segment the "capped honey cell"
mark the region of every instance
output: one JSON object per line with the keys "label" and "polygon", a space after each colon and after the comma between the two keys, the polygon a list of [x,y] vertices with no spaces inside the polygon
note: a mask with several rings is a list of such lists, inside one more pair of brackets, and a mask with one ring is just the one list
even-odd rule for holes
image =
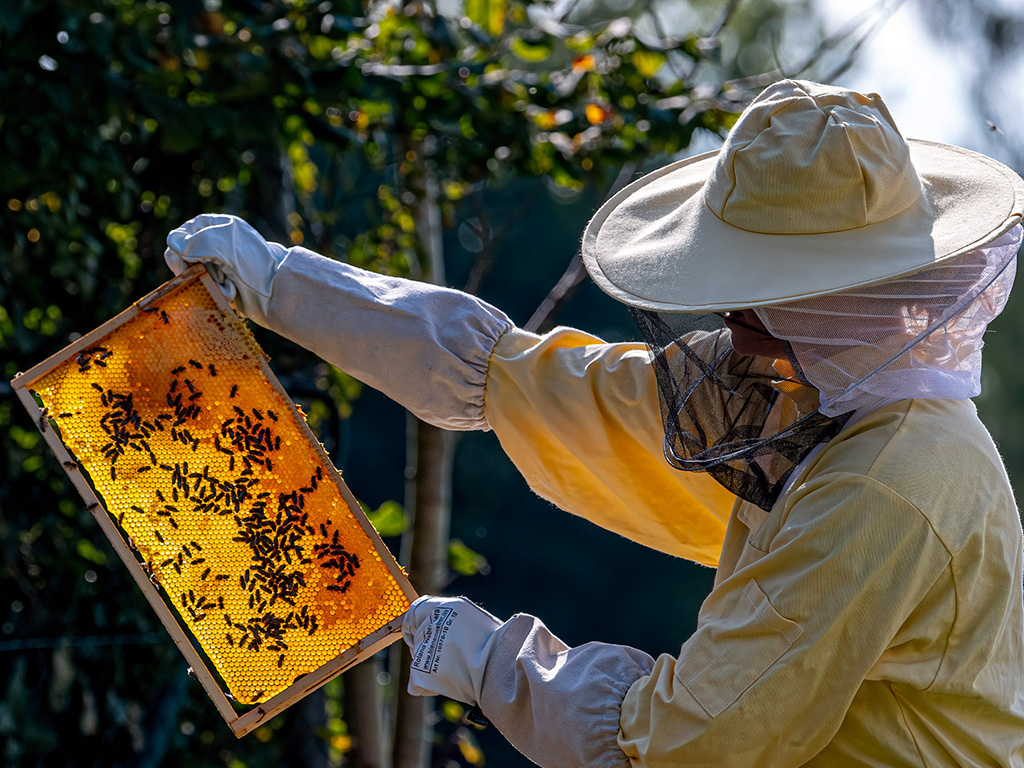
{"label": "capped honey cell", "polygon": [[352,499],[306,426],[299,411],[276,382],[259,347],[241,319],[215,301],[199,278],[183,282],[81,350],[72,354],[30,384],[73,460],[66,469],[83,474],[171,607],[206,655],[236,702],[260,705],[406,612],[412,590],[380,541],[366,529],[362,513],[345,499]]}

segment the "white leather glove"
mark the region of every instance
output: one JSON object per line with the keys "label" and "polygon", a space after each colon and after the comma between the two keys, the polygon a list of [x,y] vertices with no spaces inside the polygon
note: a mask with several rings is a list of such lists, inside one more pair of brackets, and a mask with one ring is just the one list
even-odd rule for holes
{"label": "white leather glove", "polygon": [[168,234],[165,261],[174,273],[178,274],[197,262],[203,263],[228,299],[234,302],[236,308],[256,323],[266,326],[274,277],[290,251],[280,244],[268,242],[246,222],[236,216],[225,214],[202,214],[184,223]]}
{"label": "white leather glove", "polygon": [[485,668],[499,628],[503,625],[497,618],[465,598],[448,598],[424,596],[415,601],[405,616],[402,629],[404,641],[412,648],[412,661],[408,690],[411,695],[443,695],[470,705],[477,705],[481,696]]}

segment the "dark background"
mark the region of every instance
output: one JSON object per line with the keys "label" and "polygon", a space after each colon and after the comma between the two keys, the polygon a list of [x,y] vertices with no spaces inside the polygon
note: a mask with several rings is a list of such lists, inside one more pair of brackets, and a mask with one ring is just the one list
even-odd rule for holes
{"label": "dark background", "polygon": [[[779,63],[817,59],[805,77],[840,76],[859,31],[817,49],[822,33],[810,2],[746,1],[716,30],[728,3],[709,0],[666,6],[660,16],[672,29],[658,30],[649,16],[654,3],[581,2],[562,12],[570,32],[536,32],[518,5],[471,0],[438,13],[473,18],[465,28],[414,2],[392,15],[354,3],[252,2],[96,2],[7,0],[0,3],[0,364],[3,382],[58,351],[170,277],[161,257],[166,231],[203,210],[242,214],[270,239],[307,245],[330,256],[394,274],[414,274],[423,250],[408,222],[429,201],[442,212],[447,285],[467,286],[524,325],[562,274],[576,250],[580,232],[625,165],[639,172],[684,152],[714,148],[735,113]],[[115,556],[6,384],[0,383],[0,758],[8,766],[306,766],[353,764],[341,679],[328,686],[312,723],[295,707],[239,742],[230,734]],[[459,436],[454,467],[452,534],[485,560],[452,569],[447,593],[468,595],[502,618],[521,611],[538,615],[570,645],[597,639],[673,655],[692,629],[714,572],[643,548],[560,511],[533,495],[489,433]],[[371,510],[404,497],[406,414],[388,400],[263,329],[253,328],[287,390],[301,403],[355,494]],[[974,54],[972,120],[982,127],[1003,100],[983,75],[1009,65],[1024,19],[997,2],[922,3],[936,47],[970,46]],[[985,392],[977,402],[1016,481],[1024,474],[1024,439],[1019,351],[1024,340],[1024,302],[1013,301],[987,337]],[[440,705],[433,765],[526,765],[493,729],[467,736]],[[586,280],[552,319],[614,341],[638,337],[626,311]],[[599,136],[566,154],[538,136],[545,114],[569,110],[566,136],[597,127]],[[1022,170],[1021,147],[994,126],[975,145]],[[619,57],[608,72],[566,90],[550,74],[587,70],[587,55]],[[451,80],[462,65],[476,78],[492,62],[521,67],[493,88]],[[448,67],[438,77],[367,73],[363,63]],[[633,19],[627,49],[600,36],[617,15]],[[616,118],[594,124],[585,110],[593,102],[607,105]],[[441,180],[441,195],[425,192],[428,175]],[[669,59],[656,51],[671,36]],[[593,36],[570,44],[579,29]],[[389,698],[395,684],[380,677]]]}

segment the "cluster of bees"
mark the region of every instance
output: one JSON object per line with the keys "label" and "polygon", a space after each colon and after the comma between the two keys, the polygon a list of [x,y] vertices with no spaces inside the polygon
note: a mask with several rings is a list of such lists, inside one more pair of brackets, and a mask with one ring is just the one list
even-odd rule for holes
{"label": "cluster of bees", "polygon": [[[231,406],[232,415],[220,422],[218,432],[211,437],[214,451],[227,457],[227,476],[208,464],[190,466],[189,461],[160,462],[147,439],[156,431],[166,431],[193,454],[210,438],[195,436],[189,427],[203,414],[199,375],[216,376],[216,367],[190,359],[191,378],[181,376],[189,371],[183,364],[170,370],[171,382],[164,399],[168,410],[143,418],[134,406],[132,393],[121,393],[93,385],[106,409],[99,423],[110,440],[100,448],[115,480],[118,460],[129,452],[145,455],[149,463],[136,467],[137,474],[155,471],[164,475],[153,492],[156,503],[145,509],[134,503],[128,511],[144,517],[164,518],[176,532],[180,527],[177,518],[185,510],[195,515],[230,517],[238,530],[231,540],[247,546],[250,562],[238,579],[239,588],[247,594],[247,608],[253,613],[241,622],[228,614],[223,596],[205,596],[198,585],[178,593],[178,603],[194,625],[208,620],[213,611],[219,612],[227,628],[224,637],[230,647],[277,653],[276,667],[283,667],[289,647],[286,635],[290,630],[301,630],[311,637],[321,626],[307,606],[296,607],[300,590],[307,587],[305,567],[314,565],[333,573],[329,591],[347,591],[360,565],[359,557],[339,542],[340,533],[330,518],[314,527],[305,509],[307,496],[316,491],[323,479],[323,469],[317,465],[304,486],[277,494],[263,490],[260,470],[273,471],[273,455],[281,448],[281,438],[271,428],[280,419],[273,410]],[[198,582],[231,580],[228,573],[214,573],[198,541],[178,542],[153,527],[152,534],[159,544],[178,547],[171,557],[146,564],[154,584],[161,585],[160,571],[199,573]],[[308,553],[305,539],[318,534],[327,540],[313,545]],[[239,394],[238,385],[232,385],[229,401]],[[117,518],[123,527],[125,512]]]}

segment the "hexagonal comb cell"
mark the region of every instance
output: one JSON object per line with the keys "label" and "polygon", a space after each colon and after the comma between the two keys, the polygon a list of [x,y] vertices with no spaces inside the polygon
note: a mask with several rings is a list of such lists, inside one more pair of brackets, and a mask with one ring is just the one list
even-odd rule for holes
{"label": "hexagonal comb cell", "polygon": [[412,590],[389,555],[345,497],[351,498],[297,410],[278,385],[246,325],[228,308],[221,308],[197,277],[181,283],[31,383],[66,447],[149,575],[203,650],[237,702],[262,703],[406,612]]}

